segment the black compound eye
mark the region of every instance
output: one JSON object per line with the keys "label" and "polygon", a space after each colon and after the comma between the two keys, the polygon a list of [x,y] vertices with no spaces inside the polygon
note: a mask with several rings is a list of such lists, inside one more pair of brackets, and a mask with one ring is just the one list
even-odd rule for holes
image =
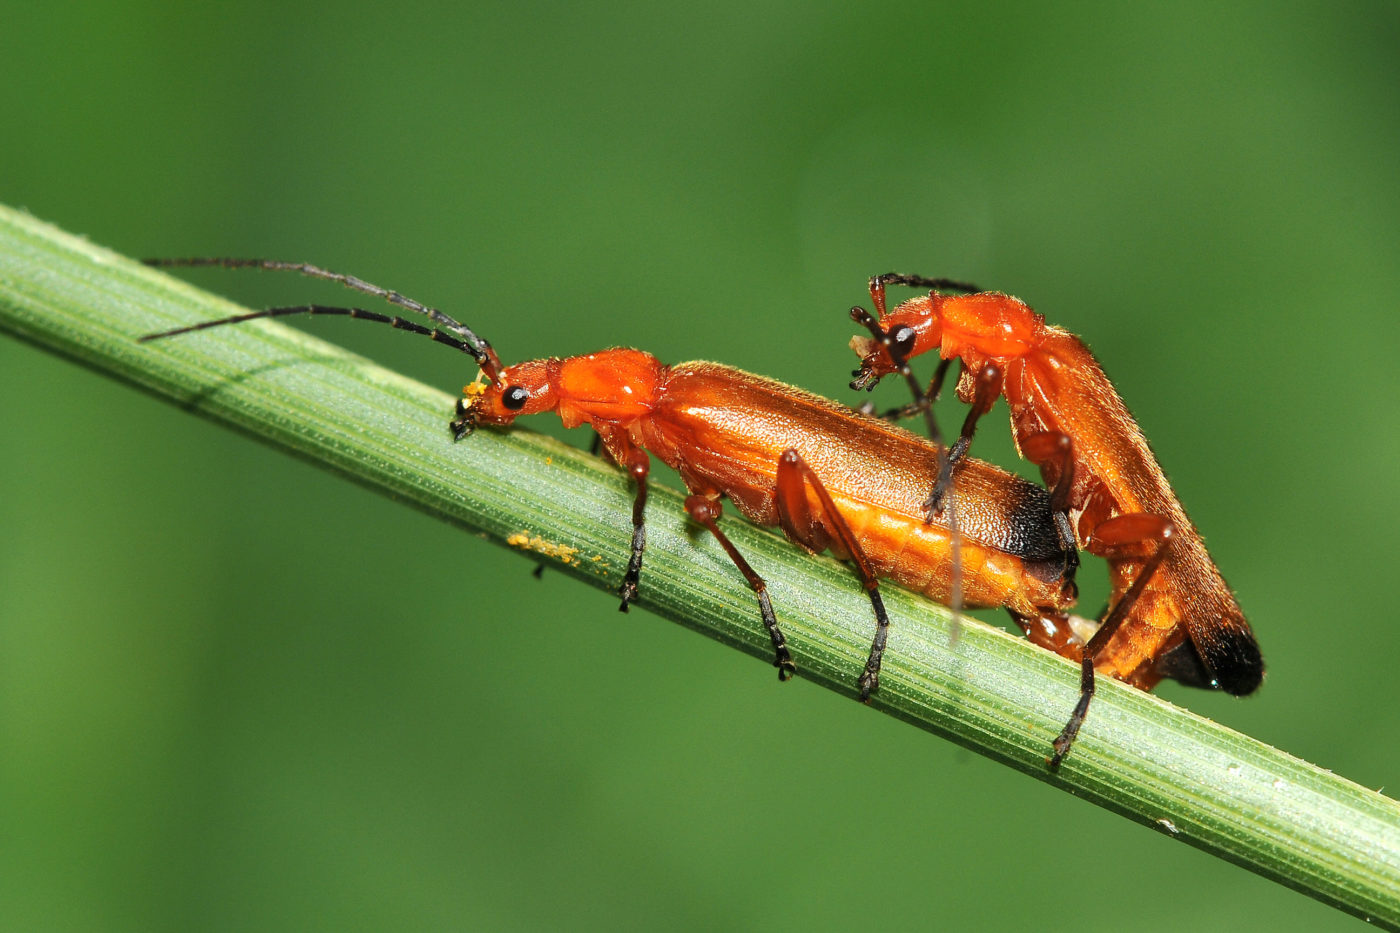
{"label": "black compound eye", "polygon": [[906,358],[912,353],[917,337],[916,331],[908,325],[896,328],[889,336],[894,349],[897,353]]}
{"label": "black compound eye", "polygon": [[516,411],[523,409],[530,397],[527,390],[519,386],[509,386],[502,393],[502,403],[507,410]]}

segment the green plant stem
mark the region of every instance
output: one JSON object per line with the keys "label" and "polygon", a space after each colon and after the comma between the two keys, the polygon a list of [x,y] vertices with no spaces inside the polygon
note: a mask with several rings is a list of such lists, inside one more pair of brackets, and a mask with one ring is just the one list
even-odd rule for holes
{"label": "green plant stem", "polygon": [[[142,334],[246,310],[16,212],[0,206],[0,330],[123,380],[195,413],[246,432],[499,543],[529,550],[594,586],[615,591],[627,559],[631,497],[624,476],[604,462],[527,430],[487,431],[454,445],[446,429],[454,399],[296,331],[263,321],[146,345],[135,342]],[[993,628],[966,621],[954,643],[947,610],[890,586],[885,597],[893,623],[880,690],[871,705],[1172,836],[1383,926],[1400,928],[1400,804],[1140,691],[1103,680],[1078,744],[1057,774],[1044,760],[1078,693],[1078,668]],[[872,629],[868,602],[850,570],[828,559],[811,557],[768,531],[728,518],[724,529],[766,579],[801,676],[853,697]],[[751,593],[716,543],[687,524],[678,494],[657,488],[647,509],[648,545],[640,605],[767,661],[772,653]]]}

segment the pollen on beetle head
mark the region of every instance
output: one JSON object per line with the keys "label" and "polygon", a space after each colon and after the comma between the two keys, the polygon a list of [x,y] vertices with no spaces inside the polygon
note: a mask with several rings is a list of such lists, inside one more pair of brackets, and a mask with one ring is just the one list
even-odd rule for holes
{"label": "pollen on beetle head", "polygon": [[463,387],[463,395],[473,400],[479,399],[486,392],[488,385],[484,371],[479,371],[476,380],[469,384]]}

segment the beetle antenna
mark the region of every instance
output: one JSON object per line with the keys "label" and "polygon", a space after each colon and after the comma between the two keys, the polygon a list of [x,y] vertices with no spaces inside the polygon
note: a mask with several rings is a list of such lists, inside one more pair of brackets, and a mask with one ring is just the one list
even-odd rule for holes
{"label": "beetle antenna", "polygon": [[303,305],[272,308],[199,323],[139,337],[138,342],[147,342],[219,326],[264,318],[275,318],[301,314],[318,315],[337,315],[383,323],[395,328],[422,335],[471,355],[480,364],[484,366],[489,362],[486,354],[478,348],[439,329],[429,328],[398,316],[392,316],[358,308],[335,307],[318,305]]}
{"label": "beetle antenna", "polygon": [[946,278],[933,278],[917,275],[910,275],[892,272],[871,277],[872,288],[877,285],[882,288],[886,285],[897,285],[935,290],[968,293],[976,293],[984,290],[976,285]]}
{"label": "beetle antenna", "polygon": [[271,318],[303,314],[341,315],[388,324],[393,327],[426,336],[471,355],[492,382],[497,381],[502,365],[489,342],[442,311],[425,305],[400,293],[374,284],[355,276],[334,272],[309,263],[220,257],[195,257],[191,258],[155,258],[142,260],[144,264],[155,267],[198,267],[251,268],[293,271],[310,277],[333,281],[352,289],[381,298],[390,303],[422,315],[437,324],[440,328],[428,328],[398,316],[385,315],[361,309],[308,305],[275,308],[230,317],[143,336],[139,341],[144,342],[212,327],[262,318]]}

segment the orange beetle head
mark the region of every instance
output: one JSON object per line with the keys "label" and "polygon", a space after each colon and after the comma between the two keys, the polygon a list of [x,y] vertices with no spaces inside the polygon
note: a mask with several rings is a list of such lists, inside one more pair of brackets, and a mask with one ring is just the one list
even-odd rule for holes
{"label": "orange beetle head", "polygon": [[555,384],[560,360],[551,358],[525,362],[496,370],[494,377],[485,372],[475,381],[464,388],[464,396],[457,404],[457,418],[451,423],[454,433],[459,439],[469,434],[480,424],[503,426],[511,424],[516,417],[554,410],[559,404]]}
{"label": "orange beetle head", "polygon": [[852,337],[849,346],[861,359],[861,364],[853,373],[852,389],[872,388],[882,377],[899,370],[899,362],[907,362],[910,358],[938,348],[942,335],[939,308],[948,297],[935,293],[907,300],[877,321],[883,337],[859,336]]}
{"label": "orange beetle head", "polygon": [[500,369],[493,379],[489,371],[465,389],[452,428],[457,437],[463,437],[480,424],[506,426],[520,416],[555,410],[566,428],[587,424],[625,425],[647,416],[655,405],[666,368],[651,355],[637,350],[617,348],[580,356],[529,361]]}

